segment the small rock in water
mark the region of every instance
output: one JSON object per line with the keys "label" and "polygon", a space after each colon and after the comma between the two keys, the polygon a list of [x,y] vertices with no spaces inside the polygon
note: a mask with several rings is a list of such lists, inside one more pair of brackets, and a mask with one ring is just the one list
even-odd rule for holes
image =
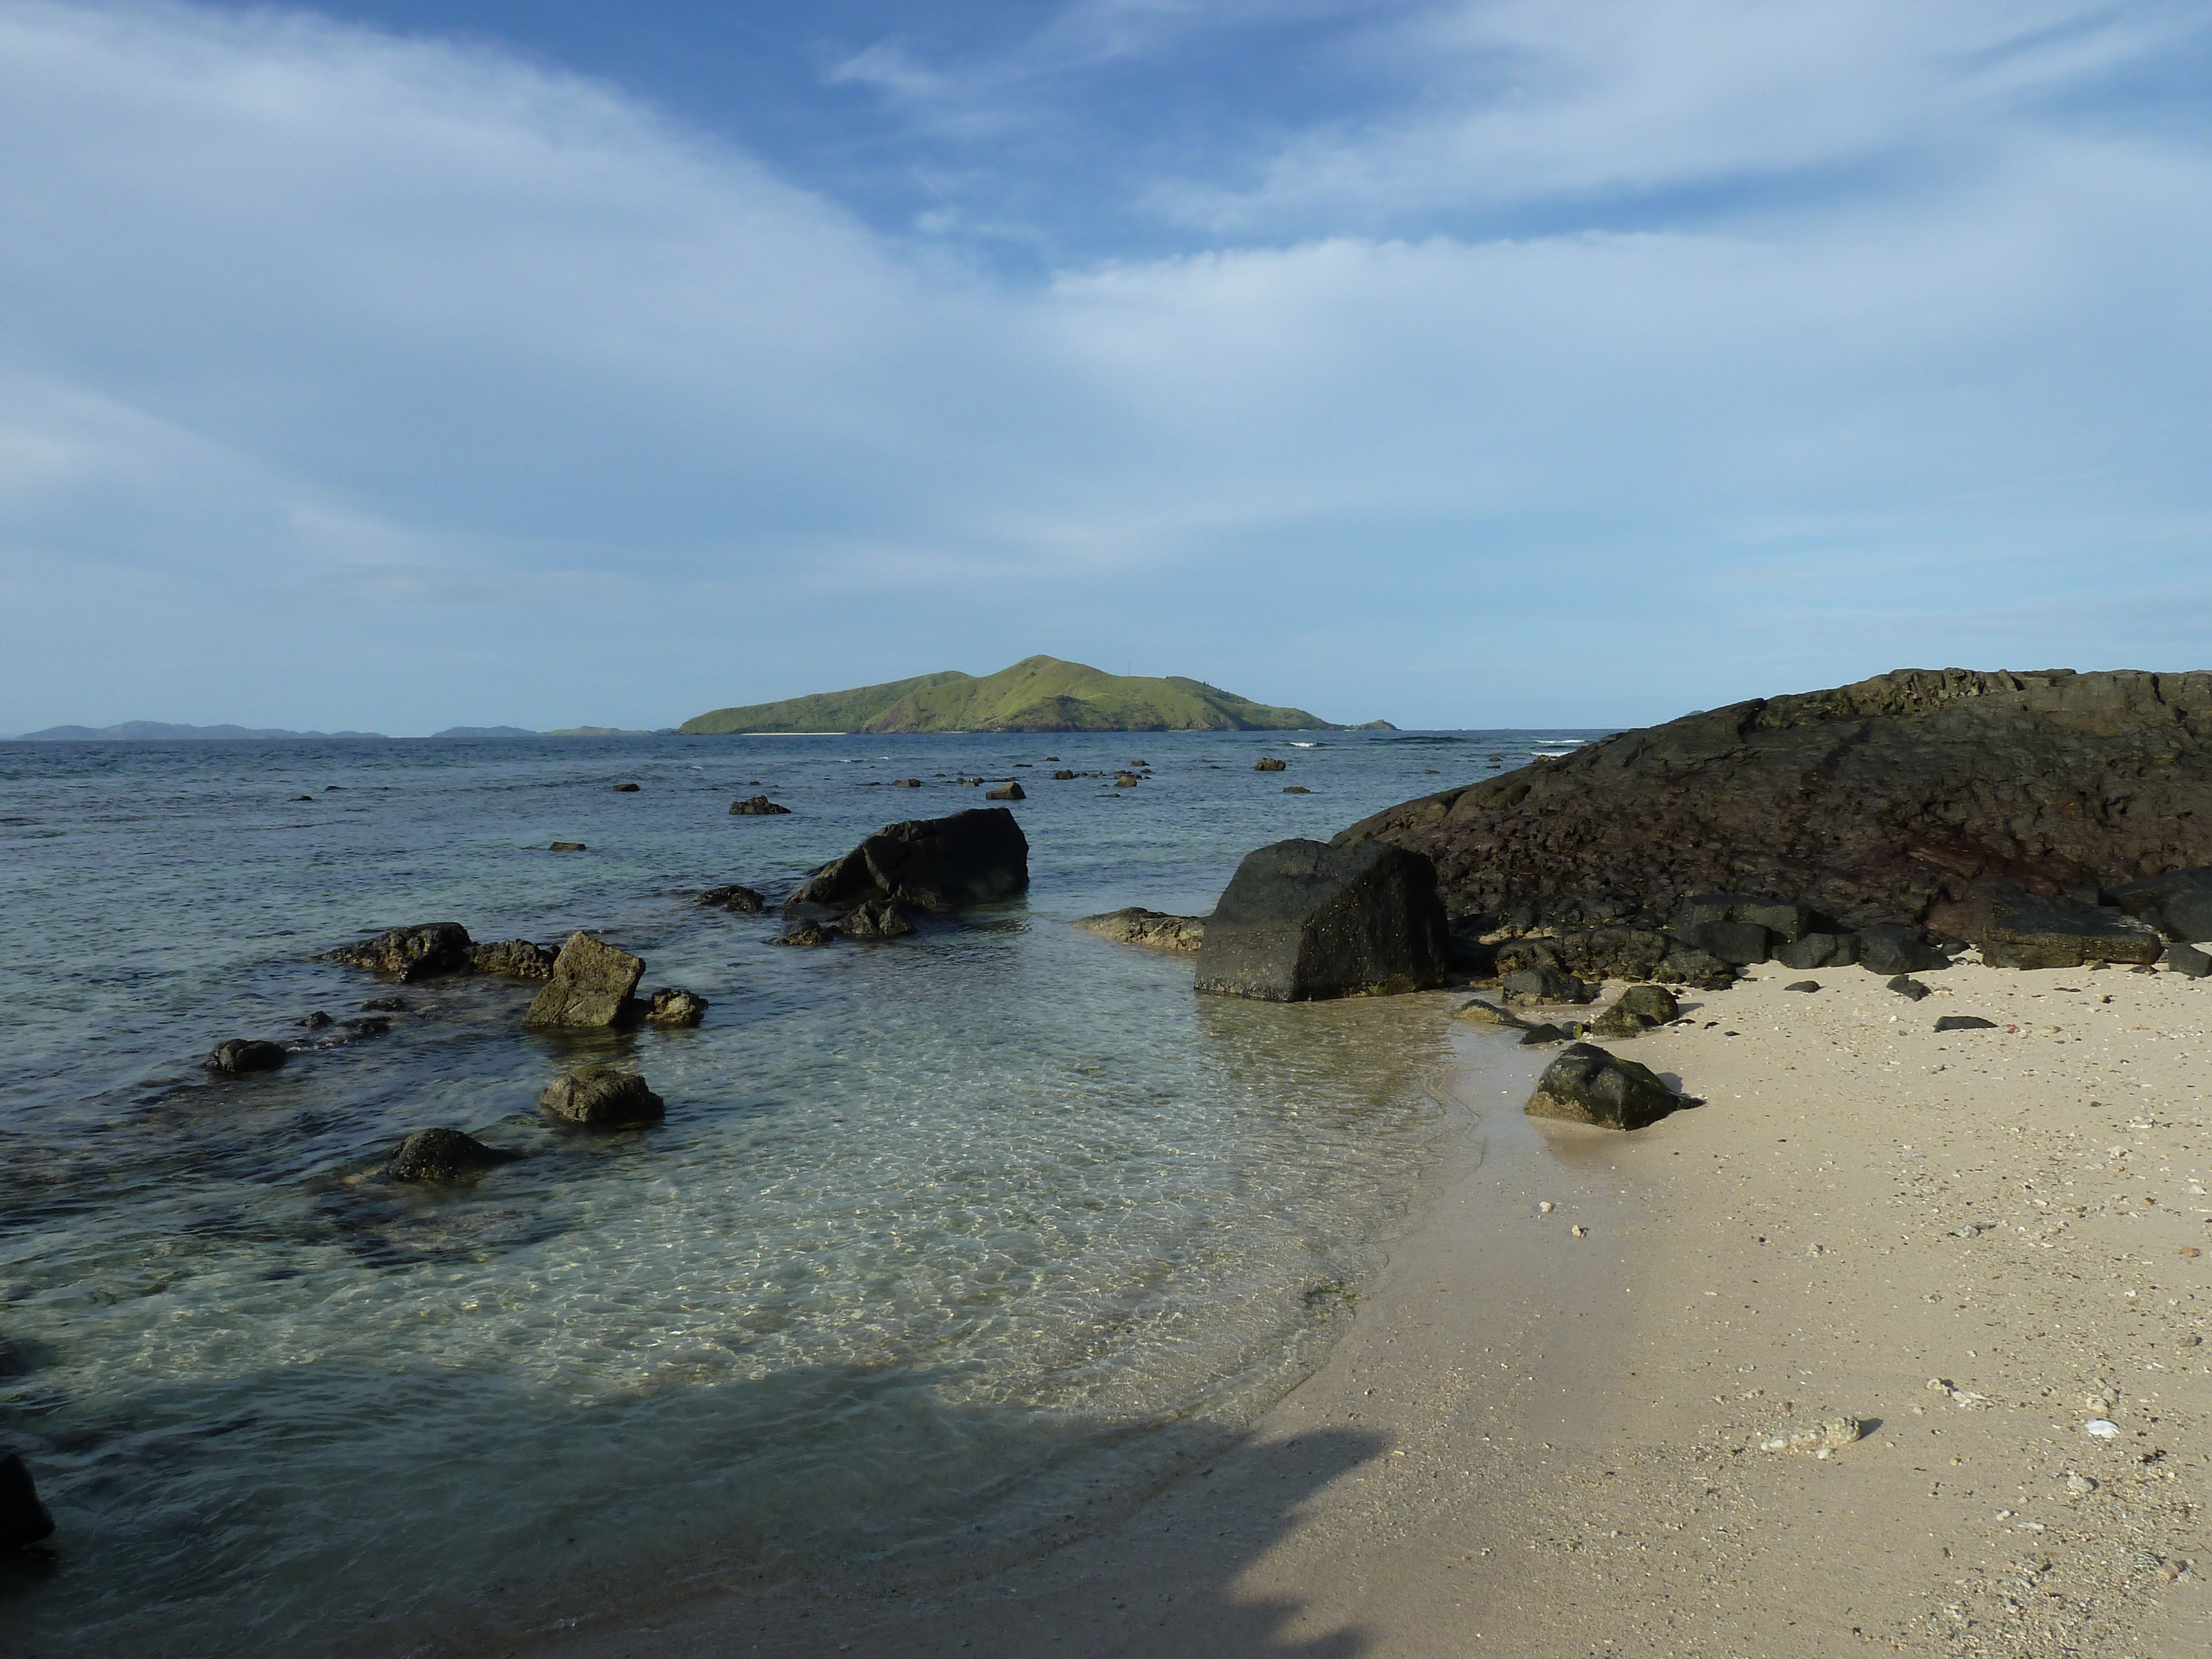
{"label": "small rock in water", "polygon": [[1292,785],[1283,787],[1282,793],[1288,794],[1309,794],[1312,792],[1307,787]]}
{"label": "small rock in water", "polygon": [[557,955],[556,951],[524,939],[501,941],[471,943],[469,951],[470,964],[476,971],[501,975],[516,979],[541,980],[550,979]]}
{"label": "small rock in water", "polygon": [[237,1076],[273,1069],[285,1063],[287,1052],[276,1043],[251,1040],[231,1040],[218,1045],[205,1061],[209,1068],[228,1076]]}
{"label": "small rock in water", "polygon": [[1115,787],[1118,788],[1127,788],[1137,787],[1141,781],[1135,775],[1124,771],[1116,774]]}
{"label": "small rock in water", "polygon": [[1995,1022],[1979,1017],[1955,1015],[1939,1018],[1935,1024],[1934,1030],[1938,1033],[1958,1030],[1984,1030],[1997,1029]]}
{"label": "small rock in water", "polygon": [[709,1005],[706,1000],[687,990],[673,988],[663,988],[653,992],[645,1018],[647,1023],[659,1026],[679,1027],[696,1026],[700,1024]]}
{"label": "small rock in water", "polygon": [[665,1102],[647,1087],[641,1075],[602,1066],[586,1066],[558,1079],[542,1093],[539,1104],[544,1111],[564,1121],[592,1127],[627,1127],[657,1122],[665,1117]]}
{"label": "small rock in water", "polygon": [[586,844],[575,842],[556,841],[549,845],[549,850],[556,852],[576,852],[587,850]]}
{"label": "small rock in water", "polygon": [[1902,974],[1887,981],[1887,988],[1914,1001],[1923,1000],[1932,994],[1930,988],[1922,982]]}
{"label": "small rock in water", "polygon": [[405,1139],[386,1166],[387,1174],[396,1180],[431,1184],[446,1184],[472,1181],[487,1169],[513,1159],[516,1154],[496,1150],[458,1130],[441,1127],[416,1131]]}
{"label": "small rock in water", "polygon": [[1822,988],[1820,983],[1814,980],[1808,979],[1790,983],[1783,988],[1785,991],[1804,993],[1817,993]]}
{"label": "small rock in water", "polygon": [[624,782],[611,786],[612,793],[636,793],[640,791],[641,786],[635,782]]}
{"label": "small rock in water", "polygon": [[1026,799],[1025,793],[1018,781],[1010,781],[1001,786],[987,791],[985,799],[994,800],[1022,800]]}
{"label": "small rock in water", "polygon": [[1073,781],[1078,776],[1077,773],[1071,769],[1061,769],[1054,771],[1052,775],[1054,781]]}
{"label": "small rock in water", "polygon": [[2096,1480],[2076,1473],[2070,1473],[2066,1477],[2065,1485],[2068,1492],[2074,1496],[2086,1496],[2099,1491],[2099,1484]]}
{"label": "small rock in water", "polygon": [[391,1021],[376,1017],[353,1021],[349,1028],[353,1035],[359,1037],[376,1036],[389,1034],[392,1029]]}
{"label": "small rock in water", "polygon": [[791,809],[773,802],[764,794],[733,802],[729,809],[730,815],[751,816],[789,815]]}
{"label": "small rock in water", "polygon": [[375,1012],[410,1012],[411,1006],[405,1000],[398,996],[369,1000],[360,1006],[364,1011]]}
{"label": "small rock in water", "polygon": [[1280,759],[1273,757],[1264,757],[1255,763],[1254,769],[1264,772],[1278,772],[1286,769],[1286,763]]}
{"label": "small rock in water", "polygon": [[923,787],[922,781],[917,777],[891,780],[891,787],[911,788],[918,788]]}
{"label": "small rock in water", "polygon": [[55,1531],[55,1522],[39,1497],[30,1473],[20,1455],[12,1454],[0,1459],[0,1550],[16,1548],[42,1540]]}
{"label": "small rock in water", "polygon": [[732,884],[710,889],[702,893],[697,902],[700,905],[720,908],[735,913],[758,914],[766,909],[767,901],[763,895],[756,890],[740,884]]}
{"label": "small rock in water", "polygon": [[769,940],[772,945],[811,947],[829,945],[836,936],[836,929],[811,921],[794,926]]}
{"label": "small rock in water", "polygon": [[304,1029],[317,1030],[326,1028],[333,1023],[331,1016],[326,1012],[317,1011],[295,1021],[295,1024]]}
{"label": "small rock in water", "polygon": [[918,930],[901,905],[889,899],[878,898],[861,902],[836,923],[836,932],[854,939],[890,939],[911,935]]}
{"label": "small rock in water", "polygon": [[1516,1030],[1528,1030],[1526,1022],[1503,1008],[1479,998],[1471,1000],[1454,1011],[1454,1017],[1474,1024],[1486,1024]]}

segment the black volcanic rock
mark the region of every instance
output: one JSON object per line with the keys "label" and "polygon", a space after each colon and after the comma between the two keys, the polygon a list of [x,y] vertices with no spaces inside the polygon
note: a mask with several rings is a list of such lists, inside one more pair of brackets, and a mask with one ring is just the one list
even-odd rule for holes
{"label": "black volcanic rock", "polygon": [[10,1454],[0,1459],[0,1550],[11,1550],[47,1537],[56,1529],[52,1516],[40,1498],[29,1471],[19,1455]]}
{"label": "black volcanic rock", "polygon": [[1018,894],[1029,886],[1028,843],[1015,816],[1004,806],[963,811],[944,818],[894,823],[871,835],[854,851],[814,872],[786,903],[785,915],[802,917],[849,911],[872,900],[887,900],[941,914]]}
{"label": "black volcanic rock", "polygon": [[1308,840],[1288,840],[1258,849],[1243,859],[1206,924],[1196,964],[1196,989],[1283,1002],[1413,990],[1443,984],[1449,960],[1449,935],[1428,860],[1383,844],[1339,848]]}
{"label": "black volcanic rock", "polygon": [[374,938],[332,950],[319,958],[392,975],[405,982],[437,974],[466,970],[471,967],[471,940],[466,929],[456,922],[436,922],[394,928]]}
{"label": "black volcanic rock", "polygon": [[1391,807],[1340,833],[1338,845],[1388,842],[1431,857],[1452,915],[1486,917],[1498,932],[1657,922],[1701,894],[1756,896],[1816,913],[1863,935],[1866,924],[1912,922],[1979,943],[1997,890],[2008,884],[2042,896],[2129,885],[2212,861],[2212,672],[1998,672],[1905,670],[1839,689],[1745,702],[1613,737],[1506,774]]}

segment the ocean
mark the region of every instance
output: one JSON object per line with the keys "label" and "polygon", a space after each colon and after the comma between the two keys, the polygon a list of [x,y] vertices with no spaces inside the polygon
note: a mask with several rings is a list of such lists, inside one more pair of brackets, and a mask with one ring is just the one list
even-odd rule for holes
{"label": "ocean", "polygon": [[[0,744],[0,990],[9,1014],[0,1074],[0,1449],[24,1455],[60,1526],[48,1549],[0,1563],[0,1621],[10,1655],[434,1654],[714,1584],[893,1585],[982,1570],[1098,1528],[1238,1432],[1325,1355],[1437,1152],[1453,1034],[1431,997],[1281,1006],[1193,995],[1190,960],[1106,942],[1065,924],[1124,904],[1203,915],[1252,847],[1333,832],[1389,804],[1566,750],[1596,733],[1500,732]],[[983,804],[958,775],[1021,781],[1030,892],[896,941],[775,948],[775,920],[700,907],[701,889],[739,881],[776,896],[882,823]],[[398,986],[314,956],[395,925],[456,920],[480,940],[595,932],[712,1004],[698,1029],[568,1036],[520,1027],[533,985],[471,975]],[[638,1069],[669,1104],[665,1125],[619,1133],[564,1131],[541,1120],[536,1097],[562,1069],[592,1059]],[[415,1189],[380,1173],[400,1138],[444,1124],[522,1155],[469,1188]],[[274,1073],[222,1080],[200,1061],[232,1036],[276,1039],[298,1050]],[[387,1033],[355,1036],[365,1002],[398,996]],[[731,800],[762,793],[791,814],[733,817]]]}

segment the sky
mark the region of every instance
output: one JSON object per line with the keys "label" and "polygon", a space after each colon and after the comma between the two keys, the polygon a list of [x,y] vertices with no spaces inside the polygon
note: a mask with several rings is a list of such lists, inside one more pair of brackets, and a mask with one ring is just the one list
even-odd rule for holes
{"label": "sky", "polygon": [[1416,726],[1621,726],[1911,666],[2208,668],[2212,650],[2212,4],[2121,0],[1032,0],[1007,3],[334,0],[322,8],[0,0],[0,732],[135,719],[419,732],[453,724],[670,726],[707,708],[1051,653],[1118,672],[1186,674],[1332,719]]}

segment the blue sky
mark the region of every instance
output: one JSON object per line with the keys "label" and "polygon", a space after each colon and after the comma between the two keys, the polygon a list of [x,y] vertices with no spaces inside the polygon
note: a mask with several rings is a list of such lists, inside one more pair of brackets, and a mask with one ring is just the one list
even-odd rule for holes
{"label": "blue sky", "polygon": [[1407,725],[1619,724],[1912,665],[2204,667],[2211,630],[2212,5],[1418,0],[775,6],[360,3],[313,9],[0,3],[0,731],[139,718],[418,732],[452,723],[669,725],[705,708],[1049,652],[1121,672],[1194,673],[1266,700]]}

